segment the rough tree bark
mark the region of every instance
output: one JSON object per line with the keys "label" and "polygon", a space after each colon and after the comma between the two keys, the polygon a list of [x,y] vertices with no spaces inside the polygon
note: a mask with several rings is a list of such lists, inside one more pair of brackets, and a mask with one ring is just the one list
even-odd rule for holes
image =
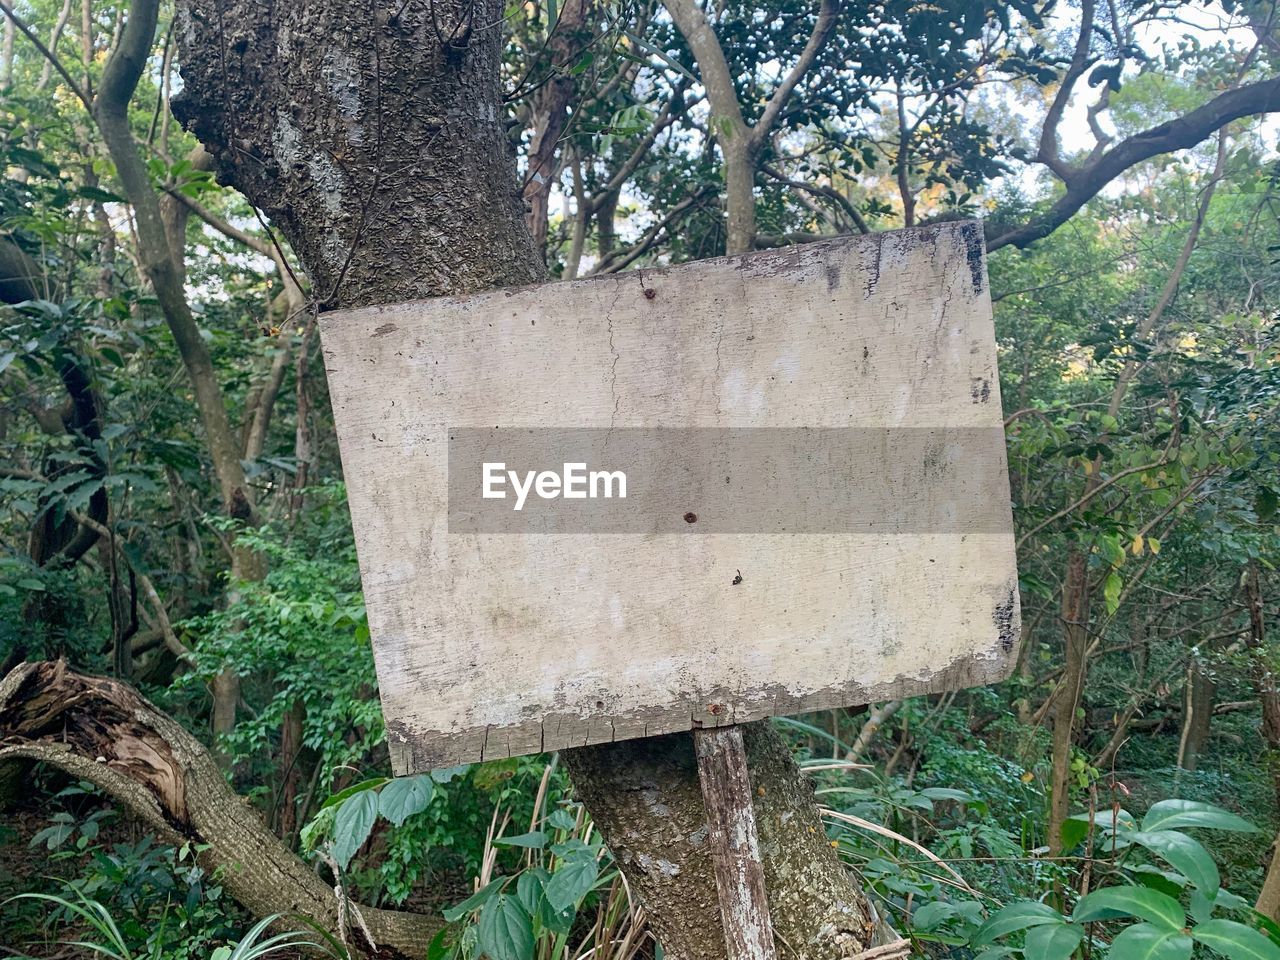
{"label": "rough tree bark", "polygon": [[[193,736],[123,683],[75,674],[61,661],[22,664],[0,682],[0,768],[13,759],[40,760],[78,778],[96,783],[168,843],[193,842],[202,865],[209,871],[222,866],[221,881],[228,893],[258,916],[277,914],[306,918],[338,932],[338,904],[333,890],[267,829],[256,811],[230,788],[211,755]],[[426,916],[361,907],[360,912],[378,945],[408,957],[418,957],[441,923]]]}
{"label": "rough tree bark", "polygon": [[346,4],[189,0],[178,5],[178,37],[184,93],[173,102],[174,113],[211,150],[220,179],[237,187],[280,228],[305,266],[321,308],[394,301],[541,280],[542,268],[523,220],[510,147],[503,130],[498,78],[502,12],[494,3],[374,3],[358,13]]}
{"label": "rough tree bark", "polygon": [[[523,218],[512,152],[503,130],[499,72],[501,5],[497,0],[445,0],[432,4],[373,3],[357,14],[337,0],[292,4],[247,0],[180,0],[178,34],[184,93],[173,109],[212,153],[220,179],[239,188],[280,227],[305,265],[323,307],[353,306],[459,293],[542,280],[543,268]],[[570,751],[564,755],[578,789],[651,917],[670,958],[721,958],[725,953],[690,735],[681,735],[655,742],[643,741]],[[865,948],[875,925],[870,904],[825,839],[810,791],[773,728],[761,724],[749,733],[764,857],[775,921],[793,956],[829,959]]]}
{"label": "rough tree bark", "polygon": [[[601,826],[611,850],[647,906],[651,924],[668,956],[698,960],[718,960],[725,956],[714,870],[707,848],[707,827],[691,734],[676,735],[583,748],[561,753],[578,793]],[[744,726],[750,772],[756,796],[754,806],[772,920],[781,956],[830,959],[859,953],[876,939],[878,921],[868,900],[836,857],[816,812],[813,790],[768,722]]]}

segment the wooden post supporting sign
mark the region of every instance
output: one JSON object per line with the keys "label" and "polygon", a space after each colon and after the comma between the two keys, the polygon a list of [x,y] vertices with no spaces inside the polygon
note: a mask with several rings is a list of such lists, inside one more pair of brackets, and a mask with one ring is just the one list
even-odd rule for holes
{"label": "wooden post supporting sign", "polygon": [[729,960],[774,960],[776,954],[752,799],[753,795],[741,727],[734,726],[696,729],[693,733],[700,781],[707,815],[718,894]]}

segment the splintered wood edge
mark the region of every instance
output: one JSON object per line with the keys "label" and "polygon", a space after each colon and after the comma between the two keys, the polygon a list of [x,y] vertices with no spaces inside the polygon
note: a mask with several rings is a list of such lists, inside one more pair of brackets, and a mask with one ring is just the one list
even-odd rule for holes
{"label": "splintered wood edge", "polygon": [[924,678],[900,677],[891,682],[868,687],[854,683],[799,696],[780,690],[738,691],[713,691],[698,697],[690,695],[667,707],[642,709],[619,715],[592,715],[546,712],[543,719],[507,726],[492,726],[456,731],[420,731],[387,714],[387,738],[394,775],[401,776],[464,764],[761,720],[771,717],[801,714],[998,683],[1010,675],[1015,665],[1020,622],[1016,592],[997,607],[994,616],[1000,629],[999,654],[962,657]]}

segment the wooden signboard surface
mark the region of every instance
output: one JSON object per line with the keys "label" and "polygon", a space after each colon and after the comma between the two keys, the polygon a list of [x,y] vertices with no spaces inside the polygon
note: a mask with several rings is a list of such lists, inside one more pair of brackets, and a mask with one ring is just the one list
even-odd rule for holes
{"label": "wooden signboard surface", "polygon": [[[1019,607],[991,308],[979,225],[953,223],[593,279],[325,314],[321,329],[394,769],[400,774],[460,763],[849,705],[997,681],[1012,668],[1019,628]],[[980,500],[981,524],[917,522],[889,531],[855,517],[827,532],[758,532],[727,522],[725,501],[694,523],[627,532],[478,533],[449,512],[450,436],[474,428],[504,431],[593,428],[597,431],[731,429],[887,431],[868,472],[930,517],[952,515],[955,502]],[[958,437],[966,452],[948,471],[891,437],[923,430]],[[698,505],[678,503],[670,509],[692,516]]]}

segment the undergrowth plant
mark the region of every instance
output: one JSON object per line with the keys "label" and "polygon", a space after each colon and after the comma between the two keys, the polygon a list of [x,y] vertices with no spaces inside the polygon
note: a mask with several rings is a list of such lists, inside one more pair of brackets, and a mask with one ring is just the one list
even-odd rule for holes
{"label": "undergrowth plant", "polygon": [[508,834],[513,821],[510,812],[496,809],[487,835],[483,868],[475,883],[476,893],[443,913],[450,924],[431,944],[428,960],[631,960],[653,949],[642,909],[633,902],[625,879],[617,869],[585,810],[578,803],[554,802],[550,788],[555,767],[554,759],[544,774],[526,833]]}
{"label": "undergrowth plant", "polygon": [[[162,914],[156,934],[140,942],[127,934],[108,907],[68,885],[68,896],[37,893],[21,894],[11,899],[33,901],[52,907],[51,917],[71,930],[75,938],[62,941],[65,946],[114,960],[170,960],[179,956],[190,957],[189,952],[173,953],[163,935],[168,913]],[[329,944],[309,938],[307,934],[295,931],[270,934],[270,928],[283,919],[273,914],[259,921],[233,943],[217,946],[208,953],[209,960],[255,960],[288,951],[307,950],[344,960],[346,955],[334,951]]]}

